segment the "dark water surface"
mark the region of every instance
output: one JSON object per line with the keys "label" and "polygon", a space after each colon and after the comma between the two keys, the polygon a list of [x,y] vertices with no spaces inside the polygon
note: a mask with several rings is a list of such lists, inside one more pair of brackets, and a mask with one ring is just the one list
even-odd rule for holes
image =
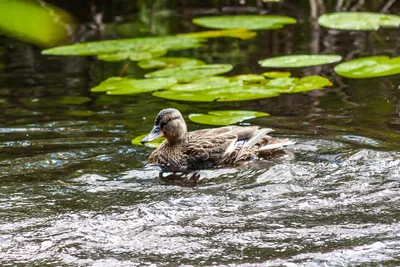
{"label": "dark water surface", "polygon": [[[89,93],[89,89],[107,77],[118,74],[125,63],[103,63],[90,58],[66,57],[43,57],[37,48],[3,38],[0,42],[0,211],[0,266],[75,266],[216,265],[235,264],[239,266],[358,266],[400,266],[400,76],[358,80],[344,79],[334,74],[332,65],[294,70],[295,75],[321,74],[331,79],[335,85],[326,90],[254,101],[225,103],[188,103],[159,99],[147,94],[120,97]],[[289,137],[297,142],[292,148],[296,159],[271,163],[261,168],[205,170],[200,173],[201,181],[195,186],[168,183],[159,179],[157,168],[143,167],[152,148],[130,145],[130,139],[148,132],[158,111],[166,106],[180,109],[185,117],[192,113],[223,109],[242,109],[268,112],[272,116],[246,121],[245,125],[256,125],[275,128],[274,136],[280,138]],[[211,63],[233,63],[235,67],[231,74],[264,72],[256,63],[259,59],[282,54],[317,53],[339,53],[347,59],[361,56],[381,54],[396,56],[400,51],[400,30],[381,30],[375,33],[355,32],[337,33],[315,28],[308,23],[306,10],[296,14],[301,23],[280,30],[260,32],[255,40],[218,39],[199,49],[175,52],[169,55],[197,57]],[[172,25],[165,34],[196,30],[187,17],[164,18]],[[113,25],[105,37],[125,36],[130,23]],[[130,62],[126,75],[141,78],[146,72]],[[207,127],[188,122],[190,130]]]}

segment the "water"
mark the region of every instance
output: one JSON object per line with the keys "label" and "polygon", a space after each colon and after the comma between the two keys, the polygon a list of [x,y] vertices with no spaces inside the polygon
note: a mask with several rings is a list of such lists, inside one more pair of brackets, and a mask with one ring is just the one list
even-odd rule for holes
{"label": "water", "polygon": [[[1,46],[0,87],[0,266],[162,266],[235,265],[242,266],[357,266],[373,265],[396,266],[400,264],[400,186],[400,163],[399,76],[361,80],[347,80],[334,75],[331,66],[295,70],[296,75],[316,73],[329,77],[335,84],[331,89],[296,95],[285,95],[270,99],[233,103],[183,103],[155,98],[148,94],[125,97],[91,94],[88,89],[107,77],[118,74],[124,63],[101,63],[88,58],[68,57],[64,58],[42,57],[38,49],[25,44],[8,41]],[[272,116],[251,120],[247,124],[275,128],[274,137],[291,139],[297,142],[291,149],[296,158],[289,160],[272,162],[261,168],[232,168],[201,171],[198,184],[173,182],[160,179],[158,168],[144,166],[151,148],[131,145],[129,140],[149,131],[155,116],[160,109],[171,106],[180,109],[184,115],[218,109],[244,109],[268,112]],[[178,55],[193,56],[211,62],[234,63],[236,73],[266,71],[256,65],[258,59],[274,55],[309,51],[308,25],[306,19],[303,24],[277,31],[260,33],[258,39],[241,43],[227,39],[216,41],[201,49],[174,53]],[[399,54],[399,30],[381,30],[377,34],[347,33],[332,36],[323,31],[318,49],[353,57],[370,54]],[[134,77],[141,77],[145,72],[131,62],[126,73]],[[188,18],[174,23],[176,29],[190,22]],[[188,127],[192,130],[207,127],[189,122]]]}

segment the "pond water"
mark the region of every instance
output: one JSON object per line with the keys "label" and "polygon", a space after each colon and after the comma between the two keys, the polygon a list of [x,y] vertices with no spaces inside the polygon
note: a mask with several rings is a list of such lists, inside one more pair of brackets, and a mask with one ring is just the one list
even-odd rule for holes
{"label": "pond water", "polygon": [[[331,266],[400,265],[400,83],[400,76],[355,80],[341,78],[333,72],[333,65],[292,70],[295,76],[318,74],[330,78],[334,85],[329,89],[253,101],[222,103],[191,103],[160,99],[147,94],[128,96],[108,96],[104,94],[90,93],[89,89],[108,77],[119,74],[126,63],[104,63],[91,58],[41,56],[39,48],[7,39],[0,39],[0,212],[0,266],[162,266],[219,265],[234,264],[241,266]],[[204,113],[211,110],[241,109],[268,112],[272,116],[253,119],[242,124],[275,128],[274,137],[292,139],[297,143],[289,149],[296,155],[292,160],[272,162],[260,168],[201,170],[199,184],[168,183],[160,179],[158,168],[144,167],[151,148],[130,144],[130,139],[148,133],[159,110],[167,107],[179,108],[185,118],[192,113]],[[226,38],[213,40],[201,48],[170,53],[169,55],[195,57],[210,63],[229,63],[235,66],[230,74],[259,73],[269,70],[258,66],[257,60],[276,55],[310,53],[339,53],[346,59],[376,54],[399,55],[400,31],[387,29],[376,32],[329,32],[309,22],[307,10],[287,14],[296,17],[301,23],[273,31],[261,31],[255,39],[243,41]],[[200,29],[190,24],[190,16],[178,17],[167,17],[163,35]],[[125,36],[135,24],[121,23],[107,27],[106,38]],[[141,78],[146,72],[133,62],[126,66],[126,76]],[[190,130],[208,127],[187,121]]]}

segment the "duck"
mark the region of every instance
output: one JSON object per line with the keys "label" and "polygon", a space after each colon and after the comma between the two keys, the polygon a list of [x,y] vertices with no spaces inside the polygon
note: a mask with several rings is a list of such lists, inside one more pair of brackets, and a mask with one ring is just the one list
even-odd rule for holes
{"label": "duck", "polygon": [[142,144],[153,141],[161,137],[165,138],[161,145],[152,152],[148,159],[148,164],[157,164],[164,170],[173,172],[190,171],[228,166],[241,166],[247,162],[254,160],[264,160],[272,158],[276,154],[282,154],[284,147],[295,143],[287,139],[276,139],[268,135],[266,135],[274,130],[267,128],[261,128],[257,126],[228,126],[216,128],[196,130],[188,132],[186,123],[180,111],[174,108],[167,108],[160,111],[155,119],[153,127],[149,134],[141,140]]}

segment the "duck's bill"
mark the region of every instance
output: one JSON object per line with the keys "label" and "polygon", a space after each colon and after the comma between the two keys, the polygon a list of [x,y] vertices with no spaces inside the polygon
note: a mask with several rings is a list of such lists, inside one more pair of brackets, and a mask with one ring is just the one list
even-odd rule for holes
{"label": "duck's bill", "polygon": [[155,126],[154,126],[150,133],[140,141],[142,144],[153,141],[158,138],[163,136],[163,134],[159,126],[157,125]]}

